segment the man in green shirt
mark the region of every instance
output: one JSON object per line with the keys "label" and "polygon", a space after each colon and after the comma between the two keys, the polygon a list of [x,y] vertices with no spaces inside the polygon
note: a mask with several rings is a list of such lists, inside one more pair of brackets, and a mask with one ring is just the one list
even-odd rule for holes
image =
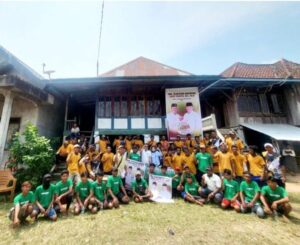
{"label": "man in green shirt", "polygon": [[148,201],[152,196],[152,195],[148,187],[148,185],[146,181],[141,177],[141,173],[140,171],[136,171],[135,179],[132,183],[131,188],[132,186],[133,197],[135,202],[138,203],[145,201]]}
{"label": "man in green shirt", "polygon": [[156,165],[152,163],[150,163],[148,168],[146,170],[144,176],[144,178],[149,185],[149,176],[150,174],[157,175],[158,173],[158,171],[156,169]]}
{"label": "man in green shirt", "polygon": [[181,168],[177,167],[175,169],[175,174],[172,178],[172,196],[175,197],[180,197],[181,191],[180,192],[177,188],[180,184],[181,180],[181,176],[180,169]]}
{"label": "man in green shirt", "polygon": [[[57,213],[61,212],[64,213],[68,214],[68,212],[70,205],[72,201],[73,184],[71,179],[69,179],[69,172],[66,170],[65,170],[61,172],[61,180],[57,183],[56,184],[56,192],[55,205],[54,207]],[[63,206],[66,205],[66,207]]]}
{"label": "man in green shirt", "polygon": [[31,183],[27,181],[26,181],[22,183],[22,187],[21,188],[22,192],[15,197],[13,203],[14,203],[14,207],[10,210],[9,217],[13,222],[13,227],[17,227],[21,224],[20,223],[25,221],[28,216],[32,214],[33,210],[33,204],[35,200],[34,194],[31,190]]}
{"label": "man in green shirt", "polygon": [[238,212],[240,212],[240,204],[237,199],[239,194],[239,184],[234,180],[233,179],[231,170],[227,169],[225,169],[223,173],[224,176],[223,183],[222,187],[224,195],[221,205],[222,208],[225,209],[230,207],[235,209]]}
{"label": "man in green shirt", "polygon": [[55,185],[51,184],[51,176],[50,174],[46,174],[45,176],[44,174],[42,185],[41,185],[36,188],[35,195],[36,205],[32,213],[36,218],[40,213],[49,218],[50,220],[55,221],[57,220],[57,215],[55,210],[53,207],[54,199],[56,191],[56,189]]}
{"label": "man in green shirt", "polygon": [[102,210],[108,207],[107,197],[106,192],[106,184],[103,180],[103,176],[104,176],[103,172],[100,172],[96,173],[96,179],[92,184],[92,189],[91,187],[92,192],[92,196],[89,203],[93,205],[92,210],[91,208],[92,213],[97,213],[98,210]]}
{"label": "man in green shirt", "polygon": [[197,204],[203,207],[204,201],[200,196],[199,194],[200,192],[200,188],[198,183],[194,181],[190,173],[186,177],[186,182],[184,188],[184,192],[183,197],[186,201]]}
{"label": "man in green shirt", "polygon": [[74,214],[78,215],[81,212],[83,214],[87,208],[91,208],[89,209],[93,208],[89,206],[90,199],[92,196],[91,185],[91,181],[89,181],[87,177],[87,173],[82,173],[80,177],[81,177],[81,181],[78,183],[77,184],[75,188],[76,201],[75,203]]}
{"label": "man in green shirt", "polygon": [[133,160],[141,162],[139,161],[141,161],[141,157],[139,153],[138,155],[138,151],[139,147],[135,145],[132,150],[134,151],[131,153],[130,152],[129,159]]}
{"label": "man in green shirt", "polygon": [[124,204],[128,204],[129,202],[129,198],[124,187],[122,180],[120,176],[118,176],[118,170],[117,168],[113,168],[112,173],[112,175],[108,177],[107,183],[108,199],[108,207],[110,208],[114,208],[112,207],[118,208],[119,206],[119,202],[123,203]]}
{"label": "man in green shirt", "polygon": [[[188,165],[186,165],[183,167],[183,171],[181,175],[180,183],[177,188],[180,192],[184,192],[184,187],[187,180],[187,176],[190,176],[192,178],[193,182],[196,182],[197,184],[197,180],[196,177],[192,174]],[[182,193],[183,196],[184,193]]]}
{"label": "man in green shirt", "polygon": [[198,183],[201,183],[202,179],[202,177],[206,172],[207,174],[207,168],[212,166],[213,164],[213,160],[211,154],[206,151],[206,147],[204,144],[200,144],[200,152],[199,152],[195,155],[197,166],[197,173],[196,175]]}
{"label": "man in green shirt", "polygon": [[250,212],[257,214],[258,218],[263,218],[264,216],[264,211],[259,200],[260,194],[260,189],[257,183],[256,182],[251,180],[252,176],[251,175],[248,171],[243,172],[244,181],[241,182],[240,187],[240,196],[241,204],[240,208],[242,213],[246,213],[252,211]]}
{"label": "man in green shirt", "polygon": [[261,196],[260,198],[264,206],[264,209],[265,213],[271,215],[271,214],[275,214],[276,216],[277,212],[278,212],[285,215],[286,216],[291,212],[292,208],[289,202],[289,197],[288,199],[287,191],[282,187],[278,186],[276,180],[273,176],[269,176],[267,183],[267,186],[264,186],[261,191]]}

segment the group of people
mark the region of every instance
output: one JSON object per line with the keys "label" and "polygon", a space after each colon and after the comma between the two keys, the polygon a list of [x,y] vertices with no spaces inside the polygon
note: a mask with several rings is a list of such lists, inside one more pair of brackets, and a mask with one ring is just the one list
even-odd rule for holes
{"label": "group of people", "polygon": [[[151,200],[152,194],[149,188],[149,176],[153,174],[172,178],[172,197],[182,197],[185,201],[203,206],[211,201],[225,209],[232,208],[238,212],[254,212],[260,217],[280,213],[288,215],[291,210],[291,206],[285,188],[285,166],[280,159],[280,155],[269,142],[265,144],[265,152],[259,155],[257,146],[245,147],[242,141],[231,131],[223,142],[214,131],[202,138],[198,136],[194,138],[189,134],[183,139],[179,136],[173,141],[169,141],[164,135],[157,142],[152,135],[148,142],[144,143],[140,136],[119,136],[111,143],[107,136],[101,136],[99,140],[87,147],[74,138],[64,142],[57,152],[57,163],[66,162],[67,170],[61,172],[61,180],[55,184],[51,184],[51,175],[48,174],[44,176],[42,185],[38,186],[33,194],[30,182],[23,182],[22,187],[22,192],[14,198],[14,206],[11,210],[10,217],[15,227],[29,216],[35,220],[40,213],[52,220],[57,220],[57,213],[67,213],[72,203],[73,213],[78,214],[88,211],[96,213],[100,210],[108,208],[118,208],[120,203],[128,205],[131,196],[134,202],[142,202]],[[126,189],[125,182],[128,159],[144,163],[146,167],[145,174],[138,170],[130,189]]]}

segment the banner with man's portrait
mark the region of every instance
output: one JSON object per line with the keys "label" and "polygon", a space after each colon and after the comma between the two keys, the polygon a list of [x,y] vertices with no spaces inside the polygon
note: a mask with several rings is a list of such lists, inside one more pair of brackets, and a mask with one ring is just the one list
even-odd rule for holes
{"label": "banner with man's portrait", "polygon": [[135,175],[137,171],[140,171],[142,175],[142,177],[144,177],[146,168],[146,166],[144,163],[137,161],[129,159],[127,161],[127,169],[125,175],[125,188],[131,190],[131,185],[132,183],[135,179]]}
{"label": "banner with man's portrait", "polygon": [[197,87],[191,87],[187,88],[178,88],[166,89],[165,93],[166,97],[166,125],[168,133],[169,140],[175,140],[179,134],[182,138],[185,138],[187,134],[191,134],[193,137],[202,134],[202,124],[200,103],[198,89]]}
{"label": "banner with man's portrait", "polygon": [[162,203],[172,203],[175,201],[173,200],[172,199],[172,178],[163,176],[149,174],[149,188],[153,196],[151,199],[152,201]]}

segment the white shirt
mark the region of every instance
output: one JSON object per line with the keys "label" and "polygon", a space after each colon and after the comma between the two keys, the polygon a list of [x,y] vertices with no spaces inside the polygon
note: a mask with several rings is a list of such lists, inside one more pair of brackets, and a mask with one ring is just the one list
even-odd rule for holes
{"label": "white shirt", "polygon": [[167,114],[167,124],[169,128],[169,130],[174,131],[178,131],[178,129],[180,121],[180,116],[179,114],[175,114],[171,112]]}
{"label": "white shirt", "polygon": [[199,113],[193,111],[189,113],[185,113],[184,116],[183,120],[189,124],[190,128],[192,134],[194,131],[201,131],[202,125],[202,123],[201,118]]}
{"label": "white shirt", "polygon": [[210,177],[206,174],[203,175],[203,176],[205,183],[206,185],[207,183],[207,188],[212,191],[214,191],[219,188],[221,188],[221,180],[219,176],[215,174],[211,174],[213,175]]}
{"label": "white shirt", "polygon": [[151,152],[150,150],[144,151],[146,150],[142,150],[141,155],[141,159],[143,163],[149,165],[152,158]]}
{"label": "white shirt", "polygon": [[75,127],[77,128],[72,127],[71,129],[71,133],[79,133],[80,131],[79,127]]}

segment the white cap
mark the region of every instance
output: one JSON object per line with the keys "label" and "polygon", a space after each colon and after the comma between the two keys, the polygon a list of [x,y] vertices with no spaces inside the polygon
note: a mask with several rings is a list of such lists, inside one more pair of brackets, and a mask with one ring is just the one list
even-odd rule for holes
{"label": "white cap", "polygon": [[265,143],[264,146],[264,148],[269,147],[274,148],[272,144],[270,143]]}

